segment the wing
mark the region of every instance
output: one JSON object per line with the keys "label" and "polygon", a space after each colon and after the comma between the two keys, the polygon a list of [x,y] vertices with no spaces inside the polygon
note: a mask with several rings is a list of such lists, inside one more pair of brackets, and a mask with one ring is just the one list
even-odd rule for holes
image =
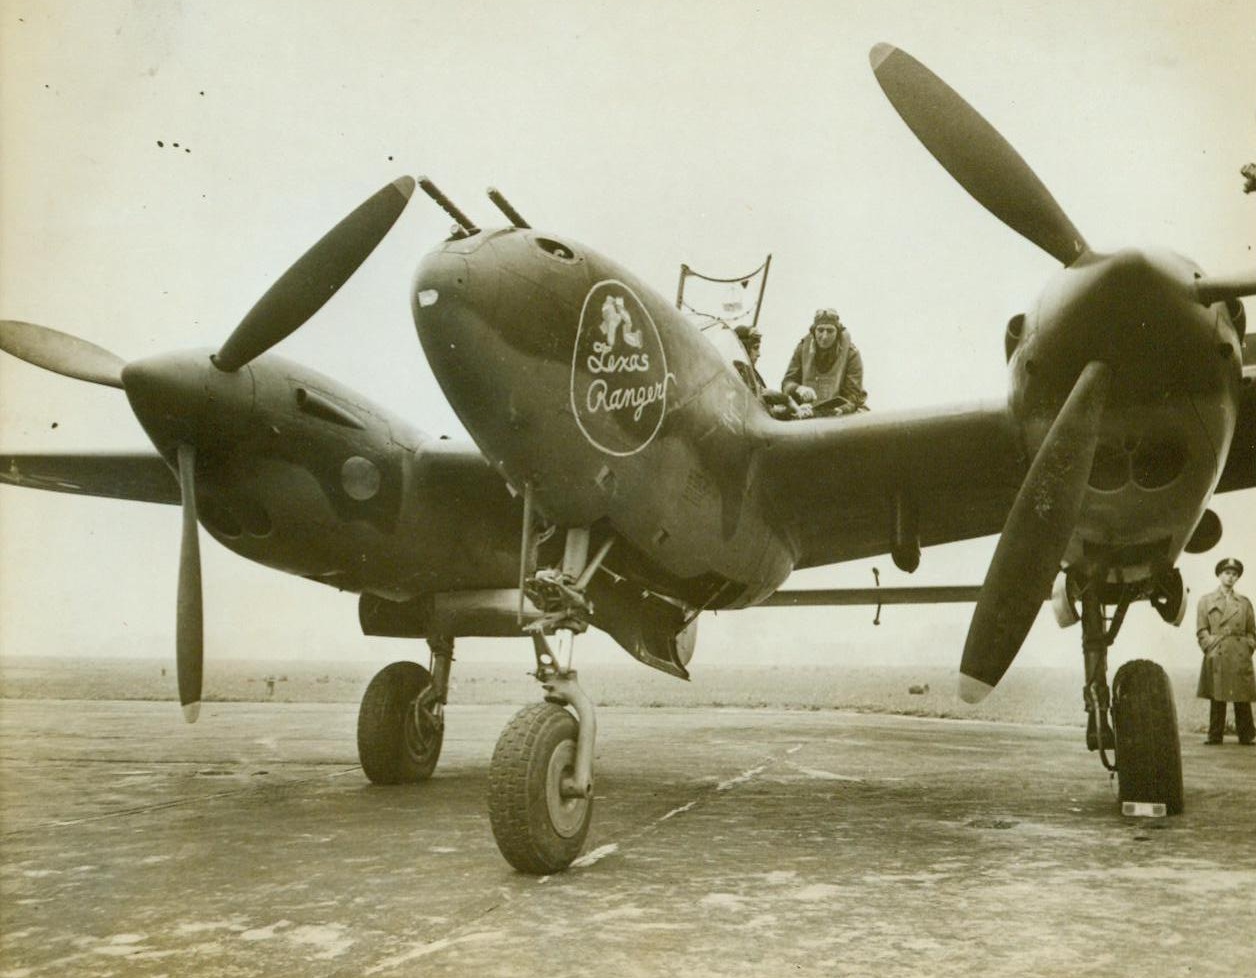
{"label": "wing", "polygon": [[800,568],[886,553],[892,549],[898,499],[908,517],[914,512],[921,545],[934,545],[999,533],[1030,465],[1005,401],[958,406],[937,411],[879,412],[804,422],[773,423],[761,459],[774,507],[798,542]]}
{"label": "wing", "polygon": [[1243,371],[1243,383],[1235,432],[1224,470],[1217,488],[1218,493],[1256,487],[1256,365],[1247,365]]}
{"label": "wing", "polygon": [[86,452],[74,454],[22,454],[0,455],[0,483],[68,493],[177,505],[181,500],[178,481],[167,463],[156,453],[134,453]]}

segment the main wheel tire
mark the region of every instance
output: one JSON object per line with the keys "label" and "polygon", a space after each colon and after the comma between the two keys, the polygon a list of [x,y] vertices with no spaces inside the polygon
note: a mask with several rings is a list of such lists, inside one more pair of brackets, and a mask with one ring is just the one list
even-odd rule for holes
{"label": "main wheel tire", "polygon": [[1116,742],[1116,762],[1120,801],[1164,803],[1168,815],[1180,814],[1184,809],[1184,799],[1180,742],[1174,701],[1170,681],[1164,669],[1154,662],[1139,659],[1127,662],[1118,669],[1113,682],[1113,713]]}
{"label": "main wheel tire", "polygon": [[560,791],[562,778],[574,772],[578,723],[571,713],[556,704],[545,702],[527,706],[513,717],[499,738],[490,764],[488,806],[492,830],[501,853],[514,868],[527,874],[544,875],[566,869],[583,848],[592,816],[592,798],[562,798]]}
{"label": "main wheel tire", "polygon": [[368,779],[375,784],[414,783],[431,777],[438,761],[443,741],[443,717],[433,710],[437,702],[428,669],[413,662],[401,661],[390,664],[376,674],[363,695],[358,718],[357,737],[359,760]]}

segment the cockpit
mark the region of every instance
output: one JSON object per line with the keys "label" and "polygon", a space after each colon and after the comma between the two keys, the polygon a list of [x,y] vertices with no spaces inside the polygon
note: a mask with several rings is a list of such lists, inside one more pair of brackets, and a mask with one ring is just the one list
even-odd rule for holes
{"label": "cockpit", "polygon": [[723,321],[690,314],[688,318],[714,346],[724,359],[742,379],[756,396],[762,393],[763,385],[752,363],[750,354],[733,328]]}

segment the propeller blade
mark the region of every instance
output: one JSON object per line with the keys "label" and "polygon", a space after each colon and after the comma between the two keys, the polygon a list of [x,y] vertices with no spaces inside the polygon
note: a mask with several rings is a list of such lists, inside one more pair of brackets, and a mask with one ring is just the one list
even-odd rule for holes
{"label": "propeller blade", "polygon": [[188,444],[180,444],[178,451],[179,477],[182,501],[182,536],[178,582],[176,643],[179,696],[186,721],[191,724],[198,719],[201,701],[203,666],[203,607],[197,511],[195,495],[195,448]]}
{"label": "propeller blade", "polygon": [[869,56],[875,75],[888,99],[922,144],[966,191],[1004,223],[1067,266],[1088,249],[1084,239],[1031,168],[998,131],[950,87],[908,53],[885,43],[874,46]]}
{"label": "propeller blade", "polygon": [[126,362],[114,354],[87,341],[47,327],[16,320],[0,320],[0,348],[18,358],[51,371],[76,379],[122,389],[121,371]]}
{"label": "propeller blade", "polygon": [[1197,280],[1195,284],[1196,293],[1200,302],[1205,305],[1210,305],[1216,302],[1236,299],[1240,297],[1256,295],[1256,271],[1228,276],[1205,276]]}
{"label": "propeller blade", "polygon": [[298,259],[254,305],[214,357],[215,364],[224,371],[235,371],[266,351],[296,330],[320,309],[366,259],[397,220],[414,190],[415,180],[405,175],[382,188],[354,210]]}
{"label": "propeller blade", "polygon": [[1023,643],[1056,574],[1078,518],[1094,456],[1111,373],[1108,365],[1094,360],[1085,367],[1046,436],[1011,509],[986,576],[971,623],[961,661],[960,697],[970,703],[980,702],[1002,678]]}

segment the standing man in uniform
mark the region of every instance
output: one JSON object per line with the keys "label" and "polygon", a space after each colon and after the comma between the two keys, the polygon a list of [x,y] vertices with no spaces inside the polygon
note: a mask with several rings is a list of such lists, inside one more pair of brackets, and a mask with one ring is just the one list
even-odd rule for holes
{"label": "standing man in uniform", "polygon": [[1199,598],[1197,613],[1197,638],[1204,657],[1196,695],[1211,701],[1207,745],[1221,744],[1225,725],[1227,703],[1233,702],[1237,734],[1241,745],[1256,744],[1256,728],[1253,724],[1252,702],[1256,699],[1256,677],[1253,672],[1253,653],[1256,648],[1256,619],[1251,601],[1234,590],[1234,585],[1243,572],[1242,562],[1228,557],[1217,564],[1215,570],[1219,583],[1218,589]]}
{"label": "standing man in uniform", "polygon": [[782,383],[783,393],[800,404],[799,417],[809,417],[815,414],[849,414],[866,411],[867,395],[863,387],[863,367],[861,357],[835,310],[824,308],[816,311],[811,328],[794,350]]}

